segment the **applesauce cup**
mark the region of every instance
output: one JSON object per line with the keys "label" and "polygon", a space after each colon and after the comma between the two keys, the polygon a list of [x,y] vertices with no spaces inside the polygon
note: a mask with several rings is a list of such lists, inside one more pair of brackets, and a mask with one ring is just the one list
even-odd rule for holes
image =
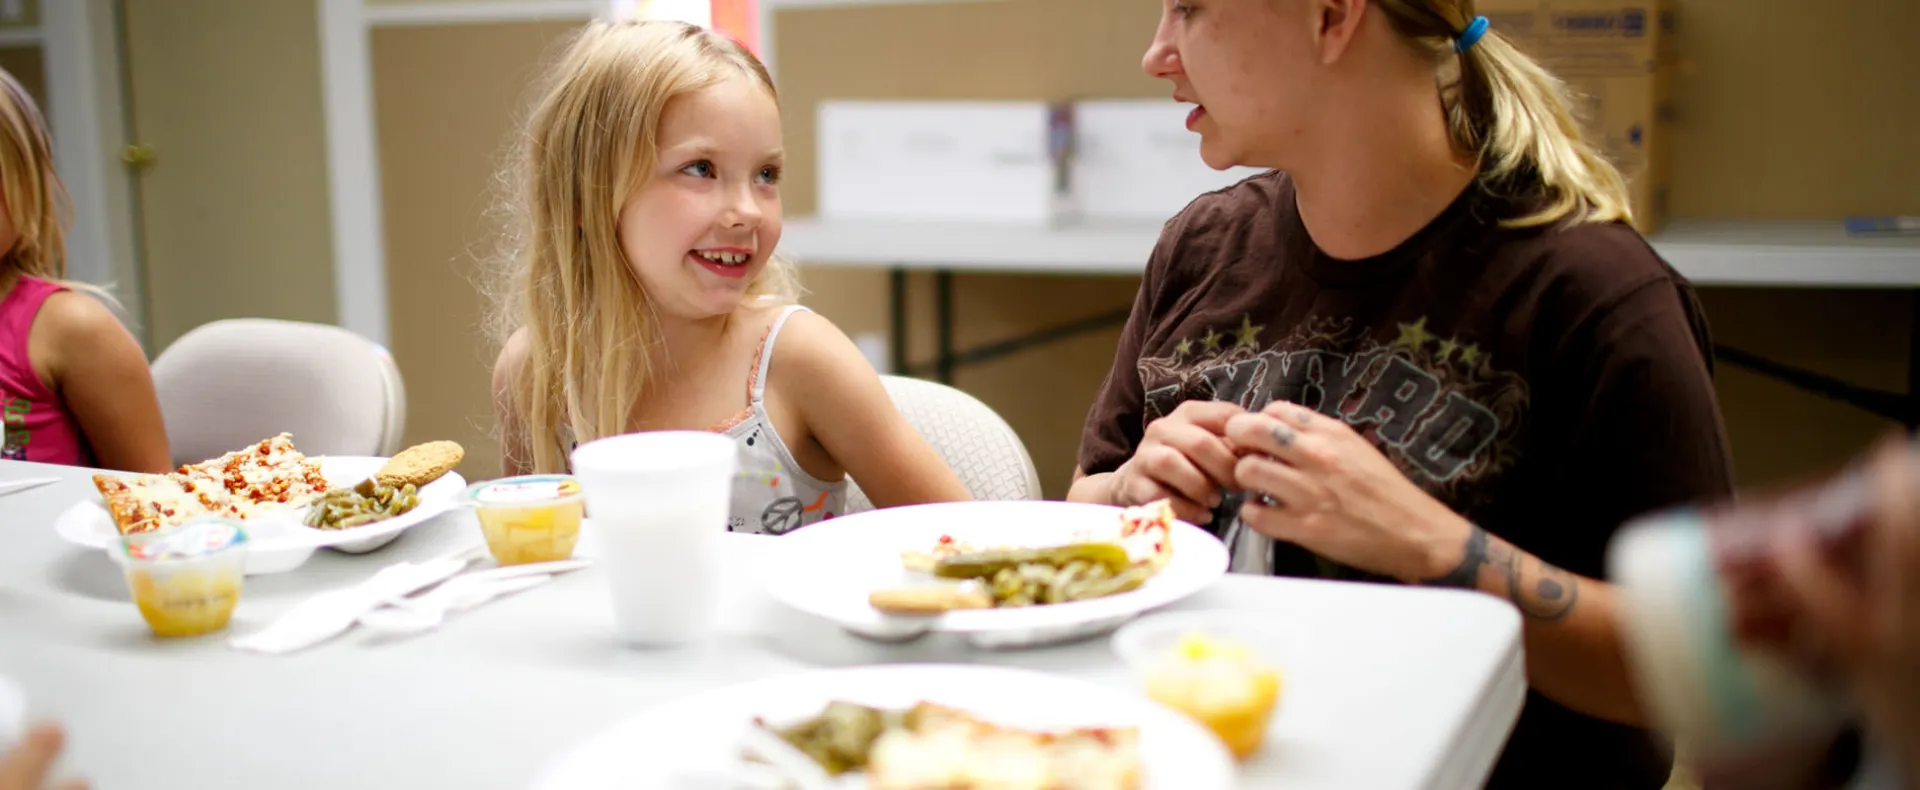
{"label": "applesauce cup", "polygon": [[500,566],[565,560],[571,557],[577,544],[585,503],[580,484],[574,477],[565,475],[529,475],[479,483],[469,487],[464,494],[464,502],[474,507],[490,552]]}
{"label": "applesauce cup", "polygon": [[165,637],[197,636],[226,628],[242,592],[249,536],[242,521],[206,516],[165,530],[123,536],[116,542],[113,555],[123,569],[133,601],[155,635]]}
{"label": "applesauce cup", "polygon": [[1151,615],[1124,626],[1112,638],[1113,647],[1143,685],[1147,696],[1196,720],[1219,737],[1238,760],[1246,760],[1260,749],[1279,701],[1283,681],[1272,650],[1273,633],[1247,614],[1229,611],[1191,611]]}

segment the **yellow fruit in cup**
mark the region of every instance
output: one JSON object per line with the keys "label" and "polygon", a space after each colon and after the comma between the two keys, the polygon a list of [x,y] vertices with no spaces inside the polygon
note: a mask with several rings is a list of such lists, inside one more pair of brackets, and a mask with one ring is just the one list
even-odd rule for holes
{"label": "yellow fruit in cup", "polygon": [[155,635],[165,637],[200,635],[225,628],[238,601],[242,584],[242,573],[237,569],[228,569],[161,574],[142,569],[127,574],[134,602]]}
{"label": "yellow fruit in cup", "polygon": [[243,587],[248,537],[240,522],[218,518],[200,518],[174,528],[124,536],[117,542],[113,556],[123,569],[133,602],[156,636],[166,637],[195,636],[227,628]]}
{"label": "yellow fruit in cup", "polygon": [[467,497],[476,507],[476,511],[488,548],[498,564],[507,565],[564,560],[570,558],[576,545],[584,512],[584,502],[578,482],[566,476],[544,475],[514,478],[476,485],[469,489]]}
{"label": "yellow fruit in cup", "polygon": [[1162,662],[1145,673],[1146,694],[1157,701],[1187,714],[1215,733],[1238,759],[1245,760],[1260,748],[1278,701],[1283,681],[1277,669],[1258,662],[1244,646],[1212,639],[1195,632],[1183,638]]}

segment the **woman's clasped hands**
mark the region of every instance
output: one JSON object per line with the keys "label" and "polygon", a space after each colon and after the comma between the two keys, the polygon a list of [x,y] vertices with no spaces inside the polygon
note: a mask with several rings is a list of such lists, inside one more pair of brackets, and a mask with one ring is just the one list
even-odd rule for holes
{"label": "woman's clasped hands", "polygon": [[1181,519],[1204,525],[1227,493],[1244,491],[1249,497],[1239,513],[1247,526],[1273,539],[1297,544],[1323,557],[1362,570],[1412,582],[1444,576],[1459,559],[1460,547],[1472,532],[1470,522],[1418,487],[1369,441],[1342,421],[1290,402],[1277,401],[1254,413],[1229,402],[1188,401],[1147,427],[1136,454],[1114,474],[1111,500],[1120,505],[1134,505],[1169,497]]}

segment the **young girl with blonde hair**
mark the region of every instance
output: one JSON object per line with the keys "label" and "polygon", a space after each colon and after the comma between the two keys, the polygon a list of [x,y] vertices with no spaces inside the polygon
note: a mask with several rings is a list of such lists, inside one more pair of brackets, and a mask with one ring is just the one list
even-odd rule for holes
{"label": "young girl with blonde hair", "polygon": [[1469,0],[1162,0],[1162,16],[1142,66],[1193,108],[1188,121],[1210,166],[1253,165],[1274,171],[1199,198],[1165,226],[1106,382],[1086,422],[1072,499],[1128,505],[1171,495],[1185,517],[1213,523],[1242,572],[1398,581],[1474,589],[1506,600],[1521,613],[1530,696],[1489,783],[1495,787],[1661,787],[1670,771],[1667,748],[1639,727],[1645,717],[1621,654],[1611,589],[1601,578],[1608,539],[1631,515],[1681,502],[1725,497],[1730,489],[1727,449],[1714,394],[1707,329],[1690,287],[1627,223],[1632,212],[1623,175],[1583,137],[1562,84],[1494,31]]}
{"label": "young girl with blonde hair", "polygon": [[11,75],[0,70],[0,195],[5,204],[0,216],[0,360],[0,459],[95,467],[140,472],[164,472],[171,469],[168,443],[147,361],[139,345],[108,308],[97,299],[106,295],[93,286],[65,281],[65,230],[72,209],[65,187],[55,170],[47,127],[33,99]]}
{"label": "young girl with blonde hair", "polygon": [[752,54],[720,35],[677,22],[592,23],[561,56],[529,118],[516,157],[510,286],[497,322],[510,334],[495,366],[493,387],[508,473],[563,471],[571,447],[597,438],[643,430],[710,429],[736,438],[746,474],[737,482],[730,529],[779,535],[842,512],[847,476],[853,476],[878,507],[968,498],[967,490],[895,408],[873,369],[848,338],[828,321],[796,305],[797,283],[790,265],[774,255],[780,236],[781,124],[772,80]]}

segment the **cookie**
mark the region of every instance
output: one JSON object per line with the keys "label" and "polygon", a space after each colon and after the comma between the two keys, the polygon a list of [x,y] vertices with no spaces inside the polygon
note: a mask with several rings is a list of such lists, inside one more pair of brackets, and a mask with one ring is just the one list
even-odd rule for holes
{"label": "cookie", "polygon": [[435,441],[408,448],[391,458],[374,476],[375,481],[382,485],[397,487],[407,484],[422,487],[439,478],[460,464],[464,457],[464,450],[460,444],[450,441]]}
{"label": "cookie", "polygon": [[963,585],[936,585],[878,590],[870,592],[869,604],[882,612],[907,615],[934,615],[956,610],[993,608],[992,596],[976,584]]}

